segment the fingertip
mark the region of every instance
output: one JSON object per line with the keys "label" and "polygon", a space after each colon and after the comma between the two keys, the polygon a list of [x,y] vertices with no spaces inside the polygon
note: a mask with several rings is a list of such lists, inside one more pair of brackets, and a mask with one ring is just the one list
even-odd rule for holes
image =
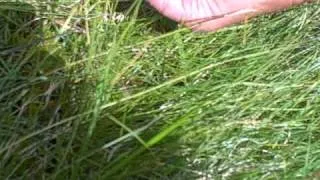
{"label": "fingertip", "polygon": [[168,0],[147,0],[151,6],[152,6],[158,11],[165,16],[178,22],[181,22],[183,18],[184,14],[183,15],[184,11],[182,4],[181,6],[181,1],[173,0],[172,1]]}

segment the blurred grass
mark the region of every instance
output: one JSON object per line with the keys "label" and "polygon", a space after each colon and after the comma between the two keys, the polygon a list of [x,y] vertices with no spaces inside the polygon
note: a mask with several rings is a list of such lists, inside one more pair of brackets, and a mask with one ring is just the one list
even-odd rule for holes
{"label": "blurred grass", "polygon": [[[177,29],[176,24],[164,19],[142,1],[104,1],[96,0],[76,2],[59,0],[49,1],[0,2],[0,9],[0,164],[0,179],[286,179],[319,178],[320,160],[319,148],[320,80],[320,38],[319,4],[315,3],[292,9],[284,13],[261,17],[245,24],[224,29],[216,33],[193,33],[185,29]],[[112,15],[116,10],[118,15]]]}

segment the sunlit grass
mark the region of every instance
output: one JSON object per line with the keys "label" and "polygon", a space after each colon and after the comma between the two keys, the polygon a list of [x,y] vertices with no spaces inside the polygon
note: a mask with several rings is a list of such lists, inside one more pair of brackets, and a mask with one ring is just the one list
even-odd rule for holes
{"label": "sunlit grass", "polygon": [[245,24],[224,29],[216,33],[193,33],[186,29],[176,29],[175,24],[164,19],[141,1],[121,2],[91,0],[83,2],[58,1],[51,3],[33,2],[0,4],[0,47],[0,178],[91,179],[258,179],[264,178],[293,179],[316,176],[320,166],[319,142],[320,88],[320,40],[318,35],[320,30],[319,7],[317,3],[291,9],[287,12],[258,18]]}

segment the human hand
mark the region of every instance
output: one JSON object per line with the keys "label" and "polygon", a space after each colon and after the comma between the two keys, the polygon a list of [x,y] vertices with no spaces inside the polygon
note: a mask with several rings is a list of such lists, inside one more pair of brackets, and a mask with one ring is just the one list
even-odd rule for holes
{"label": "human hand", "polygon": [[308,0],[148,0],[150,4],[154,7],[160,12],[166,16],[187,26],[197,31],[214,31],[221,28],[240,22],[246,19],[260,14],[282,10],[290,7],[296,5],[306,2]]}

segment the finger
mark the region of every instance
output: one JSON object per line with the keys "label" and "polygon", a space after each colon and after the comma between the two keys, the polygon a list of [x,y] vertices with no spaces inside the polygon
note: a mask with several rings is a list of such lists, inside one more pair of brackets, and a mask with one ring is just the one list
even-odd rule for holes
{"label": "finger", "polygon": [[255,7],[254,8],[260,11],[265,12],[272,12],[281,10],[286,9],[292,6],[297,5],[310,1],[311,0],[259,0],[255,5]]}
{"label": "finger", "polygon": [[161,13],[170,18],[179,22],[183,22],[197,19],[206,18],[213,16],[218,16],[223,14],[232,12],[240,10],[245,8],[251,5],[253,0],[240,0],[242,1],[236,0],[148,0],[149,3],[154,7]]}
{"label": "finger", "polygon": [[184,24],[189,27],[195,31],[215,31],[224,27],[225,27],[238,23],[242,22],[245,20],[258,15],[260,14],[277,11],[277,10],[281,10],[289,7],[307,2],[311,2],[308,0],[265,0],[258,2],[258,0],[256,5],[252,6],[255,9],[244,9],[224,16],[220,18],[206,20],[204,21],[199,21],[201,20],[189,22]]}
{"label": "finger", "polygon": [[184,17],[185,16],[183,7],[184,7],[181,0],[148,0],[149,3],[161,13],[166,16],[176,21],[182,21],[182,17]]}
{"label": "finger", "polygon": [[190,23],[184,24],[188,27],[195,31],[203,31],[201,32],[215,31],[224,27],[225,27],[238,23],[243,22],[243,21],[259,14],[261,14],[262,13],[254,10],[243,10],[243,11],[224,16],[224,17],[216,19],[207,20],[207,21],[192,23]]}

